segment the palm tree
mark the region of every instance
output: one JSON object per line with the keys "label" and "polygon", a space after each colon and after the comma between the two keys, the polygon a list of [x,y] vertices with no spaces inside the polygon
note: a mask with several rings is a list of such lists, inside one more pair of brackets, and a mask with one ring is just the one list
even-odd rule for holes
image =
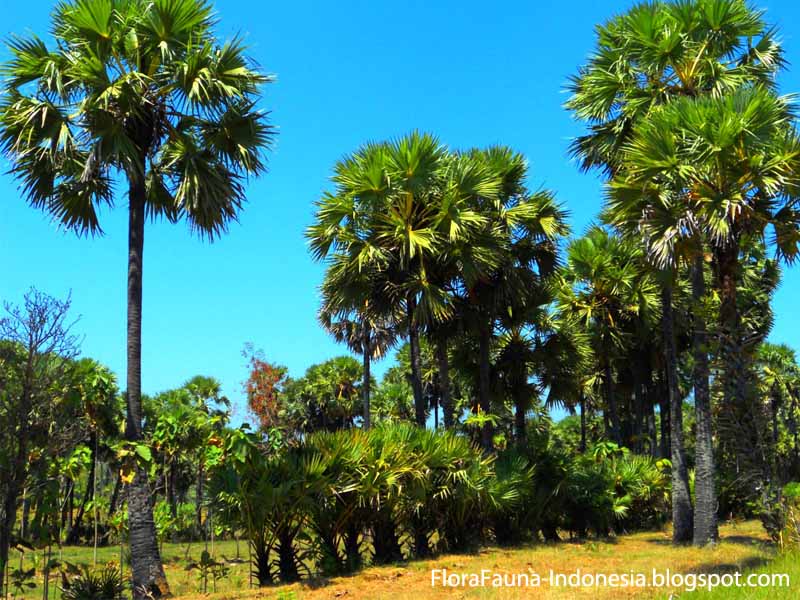
{"label": "palm tree", "polygon": [[[571,151],[580,161],[583,169],[598,168],[608,176],[614,176],[624,161],[622,150],[637,123],[648,116],[653,109],[677,98],[719,94],[750,81],[772,86],[774,74],[782,68],[784,61],[776,30],[766,25],[760,12],[754,10],[743,0],[692,0],[688,2],[653,2],[640,4],[598,28],[598,45],[589,62],[570,82],[571,97],[566,106],[589,125],[589,132],[573,141]],[[711,507],[716,504],[709,404],[706,400],[708,386],[707,369],[703,368],[702,350],[695,348],[695,356],[702,361],[695,371],[695,385],[698,433],[704,437],[698,445],[700,463],[706,465],[695,480],[698,493]],[[716,516],[703,509],[694,534],[695,543],[702,545],[716,540]],[[633,211],[624,219],[613,208],[608,212],[614,224],[626,223],[634,231],[643,211]],[[705,329],[699,315],[693,316],[698,332]],[[677,381],[676,373],[670,373],[667,380]],[[701,334],[694,339],[698,345],[704,340]],[[670,314],[664,314],[664,323],[671,322]],[[674,529],[677,542],[683,533]],[[670,390],[670,397],[679,398],[675,390]],[[689,487],[686,480],[680,488]],[[699,274],[692,279],[699,282]]]}
{"label": "palm tree", "polygon": [[338,255],[328,269],[325,280],[322,285],[323,302],[319,315],[319,319],[323,326],[337,342],[344,343],[352,351],[361,354],[363,361],[364,381],[362,385],[364,416],[364,429],[369,429],[371,425],[370,401],[371,361],[383,358],[392,346],[397,343],[397,326],[393,316],[389,312],[385,296],[381,292],[381,286],[374,285],[380,281],[380,273],[370,273],[349,268],[353,265],[346,256]]}
{"label": "palm tree", "polygon": [[642,269],[641,254],[635,244],[612,234],[600,227],[593,226],[585,236],[572,242],[568,248],[566,263],[560,274],[557,296],[560,311],[566,319],[580,323],[592,342],[599,375],[602,381],[609,438],[622,445],[618,395],[615,389],[614,366],[616,361],[626,354],[632,343],[631,325],[640,319],[644,321],[657,311],[656,289],[654,280],[647,271]]}
{"label": "palm tree", "polygon": [[[710,246],[715,288],[720,297],[719,316],[719,339],[725,404],[724,419],[741,430],[736,439],[750,446],[740,446],[742,459],[749,464],[749,476],[756,480],[770,480],[768,461],[759,460],[757,420],[749,415],[754,393],[749,383],[750,361],[737,295],[743,269],[742,252],[751,240],[764,241],[768,227],[774,231],[774,242],[780,256],[790,259],[797,255],[798,216],[795,207],[800,140],[792,126],[794,116],[787,101],[761,86],[746,86],[717,98],[681,99],[655,112],[636,129],[626,152],[626,167],[621,171],[613,191],[623,204],[633,193],[641,198],[650,216],[643,220],[643,228],[653,232],[651,243],[656,257],[671,257],[674,248],[687,238],[704,238]],[[674,208],[671,201],[673,197],[681,200]]]}
{"label": "palm tree", "polygon": [[[471,197],[474,212],[485,217],[485,224],[473,235],[470,250],[464,249],[460,257],[472,254],[471,260],[462,260],[462,265],[481,265],[477,268],[466,269],[461,273],[458,293],[462,298],[462,317],[478,341],[478,406],[485,415],[492,412],[490,382],[492,344],[500,318],[504,315],[516,315],[545,304],[549,294],[545,281],[558,265],[558,241],[567,234],[566,214],[548,190],[531,192],[526,188],[527,162],[523,156],[509,148],[500,146],[470,152],[471,159],[484,164],[500,183],[499,192],[494,198],[478,195]],[[493,446],[492,424],[487,419],[482,426],[482,444],[486,450]]]}
{"label": "palm tree", "polygon": [[[790,419],[794,418],[794,405],[800,385],[800,371],[794,350],[784,344],[779,345],[765,342],[759,345],[756,352],[757,367],[760,372],[761,390],[768,404],[769,417],[771,422],[772,444],[773,453],[777,455],[777,451],[779,440],[779,415],[782,409],[789,413]],[[774,466],[775,471],[780,467],[776,459]],[[796,432],[795,434],[795,454],[797,450]]]}
{"label": "palm tree", "polygon": [[[50,214],[61,225],[82,234],[101,233],[98,208],[114,204],[117,173],[127,182],[129,224],[127,350],[127,440],[133,444],[142,438],[141,367],[142,265],[146,216],[163,217],[172,222],[185,218],[194,232],[210,239],[222,234],[244,203],[246,177],[264,171],[264,152],[273,136],[264,113],[256,108],[259,86],[269,80],[248,59],[239,38],[221,45],[214,34],[212,8],[205,0],[92,0],[59,3],[53,15],[54,50],[37,37],[14,38],[8,43],[12,58],[3,68],[8,85],[0,111],[0,141],[29,204]],[[144,469],[139,470],[128,491],[134,597],[169,593],[156,542],[150,494]]]}
{"label": "palm tree", "polygon": [[420,364],[420,334],[422,325],[445,318],[451,312],[450,299],[440,280],[431,276],[447,245],[468,235],[483,219],[467,206],[467,200],[477,195],[490,197],[496,193],[496,181],[464,169],[461,178],[455,177],[450,155],[434,136],[414,132],[391,142],[368,144],[335,165],[334,193],[328,193],[318,203],[316,221],[307,231],[313,257],[333,262],[339,255],[348,257],[351,272],[379,273],[383,283],[381,293],[390,299],[393,306],[402,306],[411,354],[411,372],[417,425],[425,426],[425,407]]}

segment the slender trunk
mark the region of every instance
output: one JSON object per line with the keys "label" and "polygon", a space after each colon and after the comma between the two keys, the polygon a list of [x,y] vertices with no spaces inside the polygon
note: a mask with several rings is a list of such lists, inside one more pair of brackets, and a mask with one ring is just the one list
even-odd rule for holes
{"label": "slender trunk", "polygon": [[660,457],[666,459],[670,458],[671,439],[670,404],[670,399],[668,386],[666,382],[667,377],[665,369],[664,371],[659,386],[660,439]]}
{"label": "slender trunk", "polygon": [[586,429],[586,413],[585,396],[581,393],[579,402],[580,410],[580,443],[579,450],[581,454],[585,453],[587,448]]}
{"label": "slender trunk", "polygon": [[418,326],[415,315],[416,309],[416,298],[413,294],[409,294],[407,300],[409,343],[410,348],[411,370],[411,381],[414,398],[416,424],[421,427],[425,427],[426,422],[425,405],[422,385],[420,347]]}
{"label": "slender trunk", "polygon": [[515,436],[517,444],[520,449],[524,448],[526,444],[526,421],[525,400],[522,396],[521,392],[522,386],[520,386],[515,394]]}
{"label": "slender trunk", "polygon": [[109,512],[108,514],[109,518],[115,514],[119,497],[122,487],[122,477],[118,474],[114,488],[112,492],[109,508]]}
{"label": "slender trunk", "polygon": [[[9,553],[17,512],[17,502],[27,476],[28,454],[28,446],[30,434],[30,428],[29,424],[31,399],[30,387],[25,383],[22,390],[21,400],[16,412],[17,438],[17,446],[10,472],[3,473],[11,476],[0,487],[4,492],[4,497],[0,499],[0,565],[0,592],[7,591],[5,586],[10,584],[5,580],[9,565]],[[29,350],[28,355],[25,381],[31,381],[33,376],[33,352]]]}
{"label": "slender trunk", "polygon": [[775,391],[772,396],[771,401],[772,438],[773,447],[776,448],[779,440],[779,435],[778,420],[780,400],[779,394]]}
{"label": "slender trunk", "polygon": [[20,527],[20,537],[27,541],[29,530],[30,513],[31,503],[27,489],[23,490],[22,511]]}
{"label": "slender trunk", "polygon": [[658,440],[658,434],[656,426],[655,411],[655,404],[651,399],[648,405],[648,431],[649,435],[651,456],[655,459],[659,457]]}
{"label": "slender trunk", "polygon": [[205,478],[203,461],[202,459],[198,461],[198,468],[196,486],[196,513],[195,517],[198,534],[203,532],[203,517],[202,513],[203,495],[204,491],[203,488],[204,476]]}
{"label": "slender trunk", "polygon": [[[142,440],[141,361],[142,281],[145,214],[145,188],[143,174],[130,174],[129,207],[129,229],[127,347],[127,415],[125,436],[127,441],[137,443]],[[162,597],[170,594],[159,550],[153,516],[152,498],[146,470],[137,466],[133,480],[128,486],[129,533],[133,592],[134,600],[143,600],[149,596]],[[142,155],[140,165],[143,173],[146,158]]]}
{"label": "slender trunk", "polygon": [[713,450],[713,437],[709,381],[709,364],[706,327],[701,305],[705,294],[704,267],[702,256],[697,256],[692,269],[692,291],[695,310],[693,316],[694,392],[696,419],[696,437],[695,444],[696,460],[695,483],[695,506],[693,543],[702,546],[718,541],[717,517],[717,502],[715,484],[715,468]]}
{"label": "slender trunk", "polygon": [[670,407],[672,484],[673,543],[682,543],[692,540],[693,516],[683,436],[682,401],[678,388],[677,365],[677,356],[675,344],[671,281],[662,285],[662,320],[667,387]]}
{"label": "slender trunk", "polygon": [[613,374],[610,361],[606,359],[604,367],[604,385],[606,400],[606,407],[608,411],[608,421],[609,429],[608,433],[612,441],[621,445],[619,422],[613,378]]}
{"label": "slender trunk", "polygon": [[4,485],[4,496],[0,510],[0,592],[6,591],[4,585],[8,584],[5,579],[9,563],[9,551],[12,539],[17,510],[17,503],[20,490],[20,483],[24,478],[27,451],[20,440],[12,476]]}
{"label": "slender trunk", "polygon": [[371,337],[370,326],[365,318],[363,325],[363,338],[362,342],[363,358],[363,381],[362,388],[363,396],[363,409],[364,429],[368,430],[371,426],[370,399],[370,380],[371,376],[370,371],[371,345]]}
{"label": "slender trunk", "polygon": [[68,522],[68,526],[67,530],[71,531],[74,526],[74,517],[75,495],[76,482],[73,480],[70,484],[67,507]]}
{"label": "slender trunk", "polygon": [[641,349],[638,350],[633,367],[634,394],[635,414],[633,432],[633,437],[634,441],[633,446],[637,453],[642,453],[644,448],[645,413],[644,362],[644,355]]}
{"label": "slender trunk", "polygon": [[94,498],[95,488],[94,490],[95,474],[97,465],[96,446],[96,432],[92,431],[90,440],[91,452],[91,458],[90,469],[87,480],[86,489],[73,524],[69,531],[66,541],[66,545],[72,545],[77,543],[80,536],[83,520],[88,502]]}
{"label": "slender trunk", "polygon": [[[484,416],[491,414],[490,389],[490,354],[491,332],[491,321],[482,325],[479,335],[479,406]],[[490,452],[493,448],[493,427],[491,423],[487,421],[483,424],[481,432],[481,442],[483,449]]]}
{"label": "slender trunk", "polygon": [[436,344],[436,355],[437,359],[440,389],[440,395],[443,413],[443,417],[445,429],[451,429],[454,424],[454,408],[452,402],[451,389],[449,371],[449,361],[446,341],[439,339]]}
{"label": "slender trunk", "polygon": [[655,412],[655,400],[657,395],[650,356],[652,351],[648,345],[647,354],[643,361],[644,367],[644,394],[646,427],[650,454],[653,458],[658,458],[658,434],[656,429]]}

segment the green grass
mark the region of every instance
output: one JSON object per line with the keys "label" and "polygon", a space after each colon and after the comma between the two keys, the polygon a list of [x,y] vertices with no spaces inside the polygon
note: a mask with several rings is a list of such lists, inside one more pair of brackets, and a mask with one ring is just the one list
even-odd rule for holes
{"label": "green grass", "polygon": [[[205,547],[203,543],[195,542],[190,545],[178,543],[166,543],[162,545],[162,556],[170,585],[173,592],[177,596],[201,592],[202,585],[197,571],[187,571],[186,566],[192,561],[198,560]],[[214,555],[217,560],[224,560],[229,568],[229,573],[225,580],[217,583],[219,590],[247,589],[249,585],[248,549],[246,542],[239,542],[239,560],[237,561],[237,545],[234,540],[214,543]],[[45,555],[43,550],[24,553],[23,564],[25,568],[36,567],[35,589],[28,591],[21,597],[27,600],[41,600],[43,586],[42,567]],[[58,548],[53,548],[51,557],[76,565],[92,567],[93,563],[93,551],[91,547],[76,546],[63,548],[60,555]],[[119,566],[120,550],[118,546],[97,548],[97,567],[101,568],[107,565]],[[60,598],[59,581],[55,573],[51,573],[50,600]],[[19,554],[12,551],[10,559],[10,567],[12,571],[19,567]],[[126,547],[125,552],[125,575],[130,574]],[[213,583],[209,578],[207,590],[212,591]]]}
{"label": "green grass", "polygon": [[[209,596],[214,600],[328,600],[332,598],[417,600],[460,597],[491,599],[540,598],[575,599],[669,598],[666,589],[578,589],[542,587],[538,589],[431,588],[430,570],[443,568],[458,572],[478,572],[485,567],[497,572],[518,573],[526,571],[568,573],[580,568],[584,572],[606,573],[651,572],[654,568],[660,572],[722,574],[734,571],[765,573],[788,573],[794,586],[788,589],[772,588],[766,589],[720,588],[712,592],[687,592],[683,589],[670,590],[682,598],[739,599],[762,598],[781,600],[800,597],[800,552],[775,558],[775,550],[757,521],[744,523],[728,523],[721,527],[722,542],[714,548],[675,547],[671,545],[669,531],[643,532],[609,539],[551,544],[530,544],[512,548],[487,547],[473,554],[443,555],[428,559],[380,567],[368,567],[352,576],[317,579],[296,584],[257,589],[250,589],[247,544],[240,543],[240,562],[235,561],[237,545],[232,540],[214,544],[216,560],[226,560],[230,569],[229,576],[217,583],[217,593]],[[185,559],[187,548],[186,544],[163,544],[163,556],[167,575],[173,594],[183,600],[202,600],[208,596],[201,593],[201,585],[196,572],[186,572],[187,561],[198,560],[204,545],[196,543],[189,548],[189,559]],[[64,559],[70,563],[92,565],[92,548],[70,547],[63,550]],[[97,565],[118,564],[119,548],[99,548]],[[42,600],[41,571],[37,569],[36,588],[21,596],[26,600]],[[57,581],[53,576],[50,599],[58,599]],[[24,565],[32,567],[32,555],[27,553]],[[41,551],[37,557],[41,565]]]}
{"label": "green grass", "polygon": [[773,560],[761,567],[745,571],[745,577],[749,574],[787,574],[789,578],[789,587],[780,587],[776,585],[763,588],[728,587],[728,588],[719,587],[711,591],[698,591],[683,594],[680,598],[711,600],[746,600],[755,599],[784,600],[794,600],[800,597],[800,550],[779,555]]}

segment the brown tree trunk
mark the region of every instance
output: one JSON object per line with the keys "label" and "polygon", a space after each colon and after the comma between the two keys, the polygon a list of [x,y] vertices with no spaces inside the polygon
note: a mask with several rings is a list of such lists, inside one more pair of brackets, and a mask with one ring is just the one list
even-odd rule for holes
{"label": "brown tree trunk", "polygon": [[413,294],[409,294],[407,301],[407,311],[411,367],[411,381],[414,398],[415,412],[415,420],[417,425],[424,428],[426,424],[426,415],[425,404],[422,385],[419,331],[415,315],[416,309],[416,299]]}
{"label": "brown tree trunk", "polygon": [[664,342],[665,365],[670,411],[670,430],[672,473],[672,493],[673,543],[682,543],[692,540],[693,514],[683,436],[682,403],[678,387],[677,364],[677,356],[675,344],[671,281],[662,285],[662,323]]}
{"label": "brown tree trunk", "polygon": [[635,363],[633,367],[634,373],[634,394],[635,414],[633,431],[634,443],[634,450],[638,453],[642,453],[644,448],[644,432],[646,428],[645,417],[645,411],[646,395],[644,381],[646,374],[644,353],[641,349],[635,358]]}
{"label": "brown tree trunk", "polygon": [[608,412],[608,435],[615,444],[621,444],[619,422],[613,378],[613,374],[610,361],[606,360],[604,367],[604,386],[606,405]]}
{"label": "brown tree trunk", "polygon": [[521,393],[518,391],[515,395],[515,436],[518,447],[522,450],[526,445],[527,438],[526,433],[526,416],[524,407],[525,403],[524,399],[521,397]]}
{"label": "brown tree trunk", "polygon": [[371,373],[370,375],[371,359],[371,337],[370,326],[365,318],[363,325],[363,338],[362,342],[363,360],[363,382],[362,386],[363,400],[363,409],[364,429],[369,430],[371,426],[370,395]]}
{"label": "brown tree trunk", "polygon": [[671,449],[671,442],[670,403],[670,399],[668,386],[666,382],[666,370],[661,374],[663,378],[659,383],[659,403],[660,425],[660,442],[659,447],[660,457],[666,459],[670,459]]}
{"label": "brown tree trunk", "polygon": [[[142,174],[130,174],[131,180],[129,195],[129,229],[127,347],[127,413],[125,437],[128,442],[139,443],[142,439],[141,362],[142,281],[145,214],[144,156],[141,160]],[[153,507],[151,491],[146,470],[137,466],[134,477],[127,490],[133,595],[134,600],[144,600],[150,596],[162,597],[170,594],[161,559],[153,517]]]}
{"label": "brown tree trunk", "polygon": [[446,341],[439,339],[436,344],[436,350],[440,389],[440,395],[445,429],[451,429],[454,424],[454,408],[452,402],[449,368],[449,361]]}
{"label": "brown tree trunk", "polygon": [[696,456],[694,529],[693,544],[701,546],[716,542],[718,538],[717,515],[717,500],[715,484],[715,467],[713,451],[713,437],[709,381],[709,365],[706,326],[703,316],[701,304],[705,295],[704,264],[702,255],[696,258],[692,270],[692,290],[694,305],[693,324],[694,328],[693,337],[694,370],[693,375],[696,422],[696,433],[695,448]]}
{"label": "brown tree trunk", "polygon": [[579,452],[582,454],[586,452],[587,444],[586,404],[585,396],[581,393],[579,402],[580,410],[580,441]]}
{"label": "brown tree trunk", "polygon": [[[479,395],[478,393],[479,406],[484,416],[491,414],[490,387],[490,365],[491,323],[484,323],[480,330],[479,337]],[[493,425],[488,421],[483,424],[481,431],[481,442],[483,449],[490,452],[493,448]]]}

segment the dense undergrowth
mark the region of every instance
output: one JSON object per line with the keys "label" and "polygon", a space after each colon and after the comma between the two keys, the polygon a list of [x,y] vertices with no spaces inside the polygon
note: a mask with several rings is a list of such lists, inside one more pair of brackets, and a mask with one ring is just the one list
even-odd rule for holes
{"label": "dense undergrowth", "polygon": [[295,581],[305,575],[350,573],[365,564],[385,564],[408,558],[421,558],[444,552],[463,552],[487,543],[503,545],[535,540],[556,540],[565,535],[572,537],[599,536],[660,526],[666,521],[668,502],[668,463],[629,453],[612,444],[602,444],[580,456],[560,448],[547,437],[535,437],[525,445],[488,456],[463,436],[402,425],[363,430],[358,429],[312,434],[282,449],[270,449],[253,436],[241,435],[230,439],[221,465],[213,479],[212,488],[223,511],[222,517],[246,532],[251,543],[255,573],[260,584]]}

